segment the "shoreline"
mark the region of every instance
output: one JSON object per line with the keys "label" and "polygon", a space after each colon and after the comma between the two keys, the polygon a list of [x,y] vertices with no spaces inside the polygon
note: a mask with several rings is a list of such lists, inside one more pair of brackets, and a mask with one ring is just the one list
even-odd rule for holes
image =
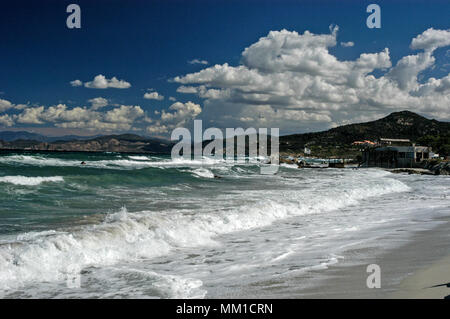
{"label": "shoreline", "polygon": [[[368,253],[371,249],[350,249],[343,254],[345,258],[340,262],[329,267],[325,272],[324,276],[316,286],[299,290],[296,298],[343,299],[406,299],[429,298],[439,299],[450,298],[450,288],[445,285],[450,282],[450,217],[446,217],[432,220],[442,223],[430,229],[415,231],[411,236],[403,240],[404,244],[392,249],[382,252],[374,250],[372,257]],[[366,271],[366,267],[371,264],[376,264],[380,266],[381,272],[381,288],[367,289],[366,280],[369,275]],[[432,286],[443,285],[436,287]]]}

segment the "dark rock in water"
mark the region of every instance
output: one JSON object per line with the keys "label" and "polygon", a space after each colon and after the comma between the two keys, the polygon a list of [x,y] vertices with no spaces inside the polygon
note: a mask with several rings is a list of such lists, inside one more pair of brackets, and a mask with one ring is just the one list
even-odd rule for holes
{"label": "dark rock in water", "polygon": [[345,164],[343,163],[330,162],[328,165],[329,168],[345,168]]}
{"label": "dark rock in water", "polygon": [[435,175],[450,175],[450,162],[442,162],[432,167],[433,172],[434,170]]}
{"label": "dark rock in water", "polygon": [[450,162],[442,162],[430,161],[424,165],[424,169],[425,168],[431,171],[436,175],[450,175]]}
{"label": "dark rock in water", "polygon": [[437,175],[432,171],[427,169],[415,168],[399,168],[397,169],[389,170],[390,172],[395,173],[406,173],[412,175],[410,174],[427,175]]}
{"label": "dark rock in water", "polygon": [[310,167],[310,166],[306,161],[302,160],[298,162],[297,161],[297,166],[300,168],[306,167]]}
{"label": "dark rock in water", "polygon": [[295,160],[293,159],[282,157],[279,158],[279,161],[280,165],[281,163],[290,164],[295,164]]}

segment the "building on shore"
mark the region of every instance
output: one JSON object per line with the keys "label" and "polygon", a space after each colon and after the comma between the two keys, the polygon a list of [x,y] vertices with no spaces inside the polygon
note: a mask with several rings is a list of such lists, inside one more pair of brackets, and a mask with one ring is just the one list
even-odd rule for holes
{"label": "building on shore", "polygon": [[362,152],[362,162],[361,166],[366,167],[400,168],[405,168],[420,167],[422,162],[430,158],[431,148],[424,146],[417,146],[408,139],[394,139],[380,138],[380,139],[375,147],[366,147]]}

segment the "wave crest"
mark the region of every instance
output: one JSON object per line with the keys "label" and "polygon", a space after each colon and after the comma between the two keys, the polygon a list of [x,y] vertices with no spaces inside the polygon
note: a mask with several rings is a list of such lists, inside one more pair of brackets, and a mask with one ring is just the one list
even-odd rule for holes
{"label": "wave crest", "polygon": [[0,177],[0,183],[10,183],[15,185],[28,186],[36,186],[46,182],[62,182],[64,181],[63,177],[59,176],[47,177],[31,177],[16,175],[18,176],[6,176]]}

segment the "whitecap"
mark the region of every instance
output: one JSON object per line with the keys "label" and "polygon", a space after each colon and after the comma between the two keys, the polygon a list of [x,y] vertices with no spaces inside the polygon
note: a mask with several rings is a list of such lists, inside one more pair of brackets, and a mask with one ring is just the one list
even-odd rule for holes
{"label": "whitecap", "polygon": [[51,182],[62,182],[64,181],[63,177],[59,176],[47,177],[31,177],[23,176],[17,175],[19,176],[6,176],[0,177],[0,183],[10,183],[15,185],[30,186],[34,186],[42,184],[40,183]]}
{"label": "whitecap", "polygon": [[205,168],[200,168],[192,171],[193,174],[197,177],[210,178],[214,178],[214,173],[209,170]]}

